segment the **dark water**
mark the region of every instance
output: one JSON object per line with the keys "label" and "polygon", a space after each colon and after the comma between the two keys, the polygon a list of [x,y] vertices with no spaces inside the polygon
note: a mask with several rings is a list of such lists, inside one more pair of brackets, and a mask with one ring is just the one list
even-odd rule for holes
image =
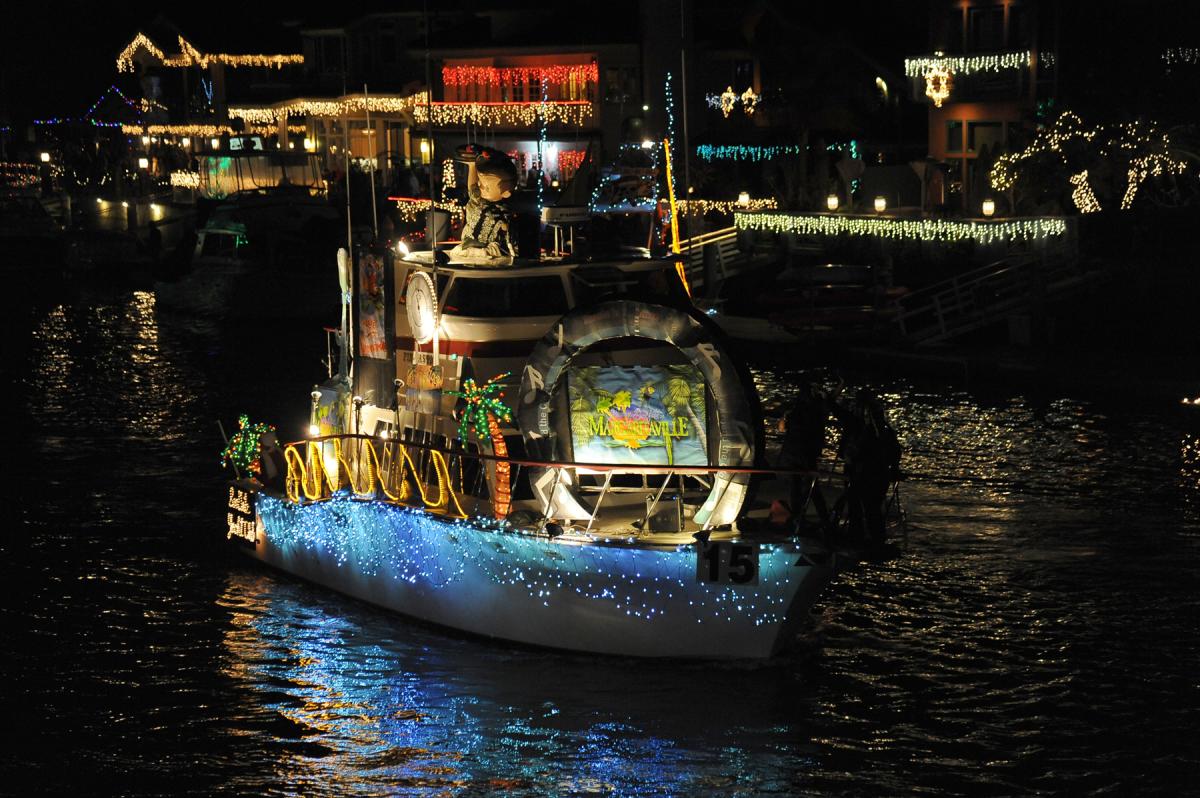
{"label": "dark water", "polygon": [[[847,574],[821,602],[819,624],[798,652],[760,666],[659,663],[547,653],[466,639],[420,626],[244,562],[223,549],[218,417],[228,425],[243,411],[299,434],[311,384],[323,376],[324,335],[315,327],[274,324],[231,330],[158,312],[151,293],[84,296],[7,316],[4,371],[10,450],[4,470],[6,520],[0,540],[4,656],[0,657],[0,793],[96,795],[1200,795],[1199,631],[1200,445],[1175,402],[1148,397],[1135,401],[992,388],[987,393],[858,377],[883,391],[909,454],[904,492],[912,520],[903,559]],[[778,401],[794,389],[795,374],[765,367],[758,372],[766,397]]]}

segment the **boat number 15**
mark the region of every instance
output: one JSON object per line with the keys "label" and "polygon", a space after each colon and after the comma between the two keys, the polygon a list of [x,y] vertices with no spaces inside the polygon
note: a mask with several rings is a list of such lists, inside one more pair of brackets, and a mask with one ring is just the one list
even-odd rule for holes
{"label": "boat number 15", "polygon": [[737,585],[757,585],[759,573],[759,549],[758,544],[727,541],[697,542],[697,566],[696,577],[698,582],[731,583]]}

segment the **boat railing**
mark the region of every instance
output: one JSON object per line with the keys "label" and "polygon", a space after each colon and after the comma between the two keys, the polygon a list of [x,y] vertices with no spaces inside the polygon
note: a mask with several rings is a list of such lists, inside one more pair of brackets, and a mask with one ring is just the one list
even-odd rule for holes
{"label": "boat railing", "polygon": [[523,469],[547,469],[556,472],[556,479],[566,470],[603,479],[603,484],[590,490],[599,493],[596,510],[610,493],[622,492],[612,482],[618,475],[639,475],[648,494],[643,527],[671,487],[684,494],[684,480],[695,480],[707,490],[720,475],[755,477],[820,477],[812,470],[738,467],[585,463],[504,457],[452,444],[447,447],[403,439],[345,434],[316,437],[287,444],[283,449],[287,467],[285,493],[288,500],[298,503],[325,501],[339,494],[423,508],[430,512],[452,518],[478,517],[483,514],[505,519],[511,508],[511,495]]}

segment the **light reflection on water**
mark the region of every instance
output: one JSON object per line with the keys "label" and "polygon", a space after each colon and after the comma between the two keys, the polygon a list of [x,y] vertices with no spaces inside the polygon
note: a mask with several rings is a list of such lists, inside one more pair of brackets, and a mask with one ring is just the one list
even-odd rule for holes
{"label": "light reflection on water", "polygon": [[[713,665],[615,660],[513,648],[430,629],[241,562],[219,547],[218,417],[288,418],[321,373],[322,338],[299,329],[236,328],[161,314],[147,292],[62,302],[30,313],[29,347],[4,363],[18,398],[12,432],[26,459],[9,479],[9,531],[0,536],[7,656],[0,659],[0,712],[20,734],[0,755],[0,784],[19,793],[347,795],[731,795],[1183,793],[1200,772],[1192,731],[1198,708],[1194,674],[1200,618],[1196,552],[1200,502],[1200,429],[1168,409],[1115,404],[1087,396],[1047,396],[874,381],[907,448],[905,495],[912,521],[903,559],[847,574],[822,602],[820,621],[797,653],[766,664]],[[798,373],[766,368],[755,373],[774,420],[796,388]],[[865,381],[848,375],[848,393]]]}

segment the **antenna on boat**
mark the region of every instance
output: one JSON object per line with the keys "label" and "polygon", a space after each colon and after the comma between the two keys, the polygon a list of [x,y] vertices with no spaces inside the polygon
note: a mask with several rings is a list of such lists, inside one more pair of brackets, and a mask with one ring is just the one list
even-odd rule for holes
{"label": "antenna on boat", "polygon": [[[436,207],[435,202],[433,166],[436,162],[433,136],[431,98],[432,92],[431,54],[430,47],[430,24],[428,8],[428,0],[423,1],[425,55],[425,94],[427,135],[430,164],[428,171],[428,185],[430,204],[427,226],[427,231],[430,241],[430,250],[433,255],[434,284],[437,285],[437,274],[438,266],[436,254],[436,238],[437,228],[435,211]],[[434,300],[436,306],[437,299],[435,295]]]}
{"label": "antenna on boat", "polygon": [[[680,0],[680,29],[681,39],[680,44],[682,117],[682,147],[684,174],[683,201],[689,212],[686,216],[690,216],[691,189],[689,163],[688,99],[686,57],[686,47],[687,43],[686,22],[687,18],[686,11],[687,5],[686,0]],[[689,224],[687,243],[688,257],[684,262],[684,281],[686,286],[686,263],[690,263],[690,257],[692,245],[691,229]]]}
{"label": "antenna on boat", "polygon": [[[374,146],[369,148],[375,152],[375,158],[369,160],[370,172],[370,182],[372,205],[373,230],[374,238],[378,240],[378,229],[377,208],[375,184],[375,162],[378,157],[379,149],[379,142],[375,141]],[[367,84],[364,83],[363,91],[364,95],[364,103],[366,118],[366,130],[368,143],[372,141],[371,137],[373,132],[371,127],[369,107],[369,98]]]}

